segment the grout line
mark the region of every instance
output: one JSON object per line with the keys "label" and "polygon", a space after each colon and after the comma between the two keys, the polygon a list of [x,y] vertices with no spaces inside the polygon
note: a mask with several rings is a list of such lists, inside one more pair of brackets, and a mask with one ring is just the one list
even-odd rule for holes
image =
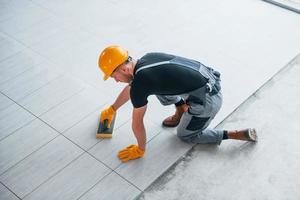
{"label": "grout line", "polygon": [[60,14],[57,13],[52,11],[52,10],[45,7],[41,4],[31,0],[29,0],[31,3],[49,12],[53,15],[56,16]]}
{"label": "grout line", "polygon": [[[40,52],[33,49],[32,48],[21,41],[17,39],[6,33],[2,33],[11,39],[14,40],[24,46],[27,51],[31,51],[39,56],[44,59],[43,62],[42,62],[38,64],[42,64],[46,61],[55,66],[61,66],[62,64],[58,62],[54,62],[50,59],[42,54]],[[82,83],[88,86],[89,86],[94,89],[98,90],[101,89],[97,87],[84,79],[83,79],[79,77],[75,74],[69,73],[66,72],[66,70],[62,70],[61,69],[62,73],[70,75],[76,79],[80,80]],[[106,94],[107,92],[105,91],[101,91]]]}
{"label": "grout line", "polygon": [[53,109],[58,106],[69,100],[73,97],[77,95],[83,91],[84,91],[85,88],[81,88],[81,89],[77,91],[73,94],[67,97],[58,103],[50,107],[50,108],[38,115],[40,117]]}
{"label": "grout line", "polygon": [[85,115],[78,121],[76,122],[72,125],[66,129],[61,133],[62,135],[69,130],[80,123],[80,122],[84,120],[97,111],[106,103],[102,104],[101,105],[96,107],[96,108]]}
{"label": "grout line", "polygon": [[[42,148],[48,144],[56,138],[60,136],[64,137],[66,139],[72,143],[83,151],[79,156],[74,159],[69,163],[51,176],[45,180],[38,186],[32,191],[25,195],[23,198],[27,196],[36,190],[42,185],[45,183],[60,172],[68,166],[75,161],[81,156],[85,153],[86,153],[96,160],[109,169],[113,171],[114,170],[100,160],[95,157],[76,143],[64,135],[46,122],[41,119],[25,108],[14,101],[15,103],[33,115],[42,122],[49,126],[51,128],[56,132],[59,133],[55,137],[46,143],[41,146],[37,149],[29,154],[25,157],[3,172],[0,176],[2,175],[15,166]],[[74,126],[87,117],[92,113],[96,112],[96,110],[94,110],[82,119],[77,123],[72,126],[72,127]]]}
{"label": "grout line", "polygon": [[33,68],[39,65],[40,64],[35,64],[37,65],[34,65],[20,73],[12,77],[7,79],[7,80],[2,81],[4,82],[0,82],[0,85],[6,84],[7,82],[19,77],[20,76],[27,72]]}
{"label": "grout line", "polygon": [[17,165],[29,157],[33,154],[41,149],[51,142],[55,139],[61,135],[57,133],[57,135],[53,138],[47,142],[43,144],[35,150],[30,153],[20,160],[11,166],[3,172],[0,174],[0,176],[4,175],[4,174]]}
{"label": "grout line", "polygon": [[281,3],[277,1],[271,0],[261,0],[263,1],[274,5],[288,10],[294,12],[298,14],[300,14],[300,10],[292,6],[288,5],[284,3]]}
{"label": "grout line", "polygon": [[0,181],[0,185],[1,184],[9,191],[19,199],[21,200],[21,198],[8,187],[3,183]]}
{"label": "grout line", "polygon": [[[57,18],[61,18],[69,23],[71,18],[67,16],[67,17],[60,14],[62,13],[58,12],[55,12],[55,10],[50,9],[41,4],[31,0],[28,0],[37,6],[43,9],[44,9],[49,12]],[[80,30],[86,33],[95,39],[97,39],[97,35],[93,33],[93,31],[89,29],[86,28],[83,24],[79,24],[79,30]],[[75,27],[77,26],[74,21],[72,24],[71,22],[71,26]],[[87,24],[90,25],[94,25],[92,24]],[[64,27],[63,29],[65,29]]]}
{"label": "grout line", "polygon": [[[10,136],[22,128],[26,126],[35,120],[37,119],[35,118],[33,118],[33,119],[22,125],[18,128],[10,133],[4,137],[0,139],[0,142],[6,138]],[[7,108],[13,106],[15,102],[13,100],[13,103],[8,106],[7,107]],[[0,90],[0,93],[7,97],[8,96],[4,95]],[[31,114],[30,112],[29,114]],[[34,115],[33,117],[35,117]]]}
{"label": "grout line", "polygon": [[[72,98],[74,96],[82,92],[85,88],[83,86],[83,88],[79,90],[73,94],[71,96],[67,97],[57,104],[51,107],[47,110],[38,115],[38,116],[33,113],[26,108],[24,104],[24,106],[20,104],[16,101],[11,98],[4,93],[0,91],[0,95],[1,94],[6,97],[13,102],[7,107],[14,105],[12,104],[14,103],[22,108],[31,114],[35,117],[36,117],[35,119],[31,120],[27,123],[23,125],[17,129],[12,132],[8,135],[3,138],[0,139],[0,141],[6,138],[14,133],[20,129],[24,127],[29,124],[37,118],[44,122],[40,117],[44,114],[48,112],[57,106]],[[32,95],[33,93],[47,85],[51,83],[52,81],[50,81],[50,82],[27,95],[25,97]],[[61,77],[64,76],[63,74],[53,79],[53,81]],[[4,110],[6,108],[4,108],[0,110]],[[46,125],[50,126],[49,124]],[[58,132],[57,129],[56,131]]]}
{"label": "grout line", "polygon": [[[7,60],[12,58],[23,51],[24,50],[21,50],[17,52],[12,54],[13,55],[9,55],[9,56],[4,58],[0,60],[0,63],[5,62]],[[7,36],[8,38],[7,34],[1,31],[0,30],[0,34],[1,32],[2,34]],[[11,36],[10,39],[12,39]]]}
{"label": "grout line", "polygon": [[90,191],[99,183],[108,176],[114,172],[112,170],[107,174],[94,184],[91,188],[86,191],[75,200],[79,200],[81,198]]}
{"label": "grout line", "polygon": [[70,162],[62,168],[55,173],[51,175],[51,176],[46,179],[40,184],[30,192],[23,197],[23,199],[30,195],[31,194],[47,182],[51,179],[57,175],[66,168],[81,157],[86,152],[83,152],[76,157]]}
{"label": "grout line", "polygon": [[122,178],[127,182],[133,186],[137,189],[142,192],[142,190],[137,186],[127,179],[120,174],[114,170],[113,170],[116,174]]}
{"label": "grout line", "polygon": [[[103,139],[101,139],[96,143],[87,148],[87,151],[89,151],[99,143],[103,141]],[[127,121],[121,124],[113,130],[115,131],[119,129],[124,126],[127,122],[131,120],[132,119],[128,119]],[[95,110],[94,112],[96,112]]]}
{"label": "grout line", "polygon": [[[53,71],[50,72],[50,70],[49,68],[46,68],[42,69],[36,73],[33,77],[33,78],[37,77],[43,72],[46,70],[49,70],[50,73],[54,73],[52,74],[55,75],[54,78],[44,83],[40,86],[37,88],[36,88],[23,96],[17,98],[16,101],[18,101],[18,100],[26,97],[32,94],[38,90],[46,86],[51,83],[57,79],[58,79],[64,75],[63,73],[59,74],[61,73]],[[16,76],[2,83],[1,82],[1,86],[3,84],[9,83],[7,82],[18,77],[22,75],[26,72],[31,70],[38,66],[42,65],[43,64],[39,64],[35,66],[34,66],[27,70],[26,70],[20,74],[19,74]],[[2,91],[0,92],[4,94],[4,92]]]}

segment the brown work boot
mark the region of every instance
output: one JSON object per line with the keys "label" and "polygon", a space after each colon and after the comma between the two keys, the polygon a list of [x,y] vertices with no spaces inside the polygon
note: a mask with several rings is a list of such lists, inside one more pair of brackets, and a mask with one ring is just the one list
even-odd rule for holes
{"label": "brown work boot", "polygon": [[231,131],[228,132],[228,138],[230,139],[243,140],[255,142],[257,141],[257,137],[256,130],[252,128],[248,128],[250,129],[239,130]]}
{"label": "brown work boot", "polygon": [[174,115],[168,117],[164,120],[162,124],[164,125],[162,126],[169,127],[176,127],[179,123],[182,116],[185,111],[187,111],[188,107],[188,105],[184,104],[183,105],[177,106],[176,107],[176,111]]}

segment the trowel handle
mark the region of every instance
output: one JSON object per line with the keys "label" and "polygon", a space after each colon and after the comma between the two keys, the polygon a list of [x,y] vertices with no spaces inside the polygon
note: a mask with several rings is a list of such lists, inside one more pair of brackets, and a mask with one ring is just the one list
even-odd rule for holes
{"label": "trowel handle", "polygon": [[108,129],[108,119],[105,119],[103,122],[104,128],[107,129]]}

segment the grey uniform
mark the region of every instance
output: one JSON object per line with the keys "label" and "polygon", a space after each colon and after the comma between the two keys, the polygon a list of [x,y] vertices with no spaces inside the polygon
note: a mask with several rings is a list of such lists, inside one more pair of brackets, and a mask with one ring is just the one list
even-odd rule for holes
{"label": "grey uniform", "polygon": [[179,138],[185,141],[195,143],[215,143],[220,144],[222,140],[224,132],[223,130],[208,129],[209,124],[216,115],[220,109],[222,104],[222,97],[220,83],[220,73],[208,67],[197,61],[173,55],[161,53],[149,53],[138,60],[134,72],[134,77],[131,83],[131,88],[130,95],[132,103],[135,108],[141,107],[147,104],[147,97],[150,95],[156,95],[160,102],[164,105],[168,105],[177,103],[183,100],[190,106],[187,112],[184,113],[177,128],[177,134]]}

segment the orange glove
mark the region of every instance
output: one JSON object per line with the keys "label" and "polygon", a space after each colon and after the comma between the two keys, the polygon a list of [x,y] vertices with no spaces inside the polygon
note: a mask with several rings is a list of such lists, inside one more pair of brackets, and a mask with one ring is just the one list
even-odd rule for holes
{"label": "orange glove", "polygon": [[137,145],[131,145],[127,147],[127,148],[120,151],[119,150],[118,157],[123,161],[121,162],[126,162],[130,160],[136,159],[142,157],[143,157],[144,153],[144,151],[140,149]]}
{"label": "orange glove", "polygon": [[107,129],[108,128],[110,128],[110,125],[116,112],[112,106],[110,106],[101,112],[100,121],[102,122],[107,119],[108,121]]}

